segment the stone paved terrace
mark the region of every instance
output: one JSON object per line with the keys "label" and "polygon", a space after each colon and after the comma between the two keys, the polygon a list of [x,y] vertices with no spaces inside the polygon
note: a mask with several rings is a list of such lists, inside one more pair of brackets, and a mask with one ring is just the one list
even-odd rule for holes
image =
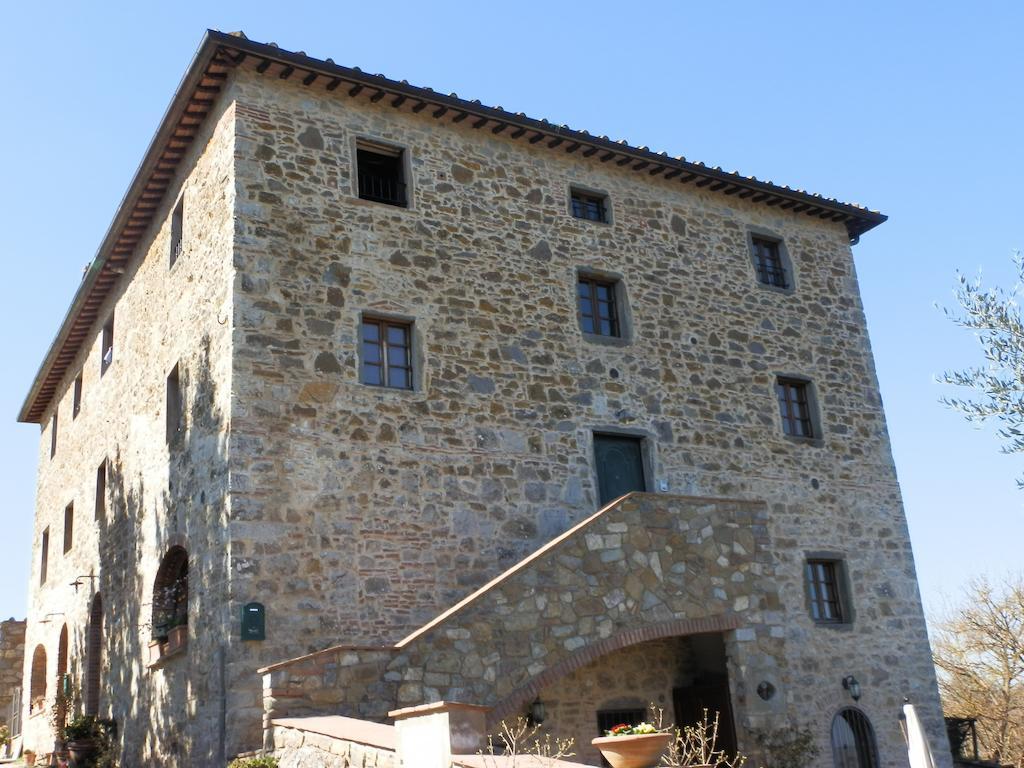
{"label": "stone paved terrace", "polygon": [[765,677],[784,687],[781,616],[767,531],[767,510],[761,502],[635,493],[617,500],[542,548],[412,634],[388,647],[341,646],[264,668],[265,722],[287,716],[333,713],[384,721],[390,708],[447,700],[477,702],[491,708],[490,724],[518,713],[542,688],[608,653],[655,638],[726,631],[736,695],[748,703],[748,714],[773,715],[776,705],[744,694]]}

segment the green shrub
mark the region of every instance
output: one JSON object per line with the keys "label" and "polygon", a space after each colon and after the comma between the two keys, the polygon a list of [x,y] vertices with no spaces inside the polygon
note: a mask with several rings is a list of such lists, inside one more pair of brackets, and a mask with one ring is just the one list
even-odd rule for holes
{"label": "green shrub", "polygon": [[279,768],[278,760],[274,757],[270,756],[258,756],[260,757],[242,758],[236,759],[229,763],[228,768]]}

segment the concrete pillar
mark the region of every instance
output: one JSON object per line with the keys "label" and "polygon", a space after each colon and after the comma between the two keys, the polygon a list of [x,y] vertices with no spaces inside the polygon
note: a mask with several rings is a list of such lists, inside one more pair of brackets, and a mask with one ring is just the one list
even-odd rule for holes
{"label": "concrete pillar", "polygon": [[486,717],[489,707],[451,702],[439,702],[390,711],[388,716],[394,719],[396,731],[396,754],[402,768],[450,768],[453,755],[475,754],[486,746]]}

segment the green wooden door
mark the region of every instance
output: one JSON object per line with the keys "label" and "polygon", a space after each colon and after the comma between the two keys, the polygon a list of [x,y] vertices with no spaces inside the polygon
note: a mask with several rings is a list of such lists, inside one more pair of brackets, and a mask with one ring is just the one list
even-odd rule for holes
{"label": "green wooden door", "polygon": [[615,435],[595,434],[594,439],[595,457],[599,484],[600,502],[602,506],[619,497],[633,491],[646,491],[641,446],[641,439]]}

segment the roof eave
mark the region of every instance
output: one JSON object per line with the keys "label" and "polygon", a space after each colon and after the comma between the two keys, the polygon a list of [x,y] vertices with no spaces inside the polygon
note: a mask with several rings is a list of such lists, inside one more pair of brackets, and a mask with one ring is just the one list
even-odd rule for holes
{"label": "roof eave", "polygon": [[183,113],[190,96],[217,48],[220,34],[212,30],[207,30],[160,121],[159,125],[121,201],[102,241],[83,279],[39,368],[18,415],[18,422],[35,423],[42,420],[31,418],[31,411],[48,372],[71,332],[74,318],[81,310],[108,259],[112,248],[132,213],[134,201],[140,196],[148,178],[159,159],[161,150],[176,127],[175,117]]}

